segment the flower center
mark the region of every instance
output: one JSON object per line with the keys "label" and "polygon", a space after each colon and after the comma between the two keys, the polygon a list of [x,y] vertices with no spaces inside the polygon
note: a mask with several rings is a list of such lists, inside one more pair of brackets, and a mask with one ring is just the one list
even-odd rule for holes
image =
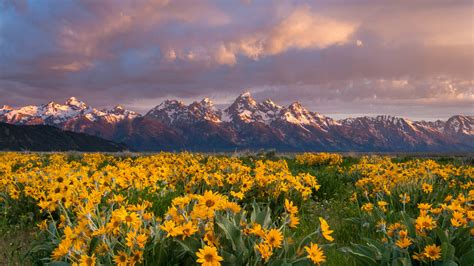
{"label": "flower center", "polygon": [[215,202],[212,200],[207,200],[205,203],[205,204],[207,207],[211,207],[215,205]]}
{"label": "flower center", "polygon": [[213,260],[213,255],[211,254],[206,254],[204,257],[204,259],[208,262],[212,262]]}

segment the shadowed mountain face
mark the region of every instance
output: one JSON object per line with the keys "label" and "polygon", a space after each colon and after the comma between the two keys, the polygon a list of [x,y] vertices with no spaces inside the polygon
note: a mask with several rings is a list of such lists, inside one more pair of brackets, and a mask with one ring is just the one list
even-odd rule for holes
{"label": "shadowed mountain face", "polygon": [[361,117],[336,120],[308,110],[297,102],[287,106],[279,106],[269,99],[258,104],[249,93],[243,93],[227,108],[223,110],[216,108],[208,98],[187,105],[175,100],[167,100],[152,109],[143,116],[118,106],[110,110],[98,110],[73,97],[67,100],[65,104],[49,103],[44,105],[15,108],[8,106],[0,107],[0,122],[18,125],[51,125],[62,129],[85,133],[118,142],[122,142],[137,150],[149,151],[168,150],[226,151],[238,149],[248,149],[253,150],[274,148],[281,151],[474,151],[474,117],[458,115],[452,117],[445,121],[428,122],[424,121],[412,121],[403,118],[389,116]]}
{"label": "shadowed mountain face", "polygon": [[124,151],[128,149],[125,144],[120,144],[94,136],[76,132],[64,131],[56,127],[43,125],[13,125],[4,123],[0,123],[0,150],[7,151],[77,151],[94,152],[98,151],[107,152],[115,152]]}

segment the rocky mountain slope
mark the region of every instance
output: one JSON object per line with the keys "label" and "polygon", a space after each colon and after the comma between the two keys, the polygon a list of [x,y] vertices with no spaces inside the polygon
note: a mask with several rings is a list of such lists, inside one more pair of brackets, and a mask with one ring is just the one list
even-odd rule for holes
{"label": "rocky mountain slope", "polygon": [[110,110],[98,110],[73,97],[62,104],[51,102],[44,105],[15,108],[7,105],[0,109],[0,122],[18,125],[34,125],[38,124],[51,125],[62,129],[86,133],[126,144],[135,149],[148,151],[167,150],[227,151],[238,149],[269,149],[273,148],[284,151],[474,151],[474,117],[458,115],[452,117],[445,121],[428,122],[424,121],[414,121],[394,116],[361,117],[336,120],[308,110],[297,101],[288,106],[280,106],[269,100],[257,103],[248,92],[242,94],[228,107],[222,110],[213,105],[212,101],[207,98],[187,105],[177,100],[166,100],[143,115],[130,111],[118,106]]}

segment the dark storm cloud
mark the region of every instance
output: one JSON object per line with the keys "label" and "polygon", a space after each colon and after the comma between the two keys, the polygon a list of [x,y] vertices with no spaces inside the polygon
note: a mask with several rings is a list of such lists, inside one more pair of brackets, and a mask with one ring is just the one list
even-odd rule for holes
{"label": "dark storm cloud", "polygon": [[122,103],[142,112],[166,98],[194,99],[206,96],[215,97],[218,103],[226,103],[244,90],[253,91],[257,99],[270,98],[283,104],[299,99],[311,109],[324,113],[338,115],[384,113],[401,114],[412,117],[438,118],[455,113],[472,114],[474,69],[473,7],[471,1],[214,1],[168,1],[164,0],[114,1],[3,1],[0,6],[0,104],[20,105],[41,103],[51,100],[61,101],[72,95],[82,98],[89,103],[99,107]]}

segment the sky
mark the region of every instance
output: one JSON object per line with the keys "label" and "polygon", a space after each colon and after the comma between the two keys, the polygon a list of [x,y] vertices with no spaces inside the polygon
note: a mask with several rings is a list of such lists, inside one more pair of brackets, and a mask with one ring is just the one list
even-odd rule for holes
{"label": "sky", "polygon": [[119,103],[130,109],[143,113],[167,99],[178,99],[188,103],[209,96],[219,107],[229,104],[242,92],[249,91],[259,101],[269,98],[283,106],[298,101],[310,110],[336,118],[383,114],[426,120],[445,119],[455,114],[474,115],[474,1],[428,0],[362,0],[356,1],[323,0],[307,1],[209,0],[100,0],[75,1],[71,0],[0,0],[0,105],[7,104],[14,106],[45,103],[51,101],[64,102],[69,96],[75,96],[96,108],[111,107]]}

